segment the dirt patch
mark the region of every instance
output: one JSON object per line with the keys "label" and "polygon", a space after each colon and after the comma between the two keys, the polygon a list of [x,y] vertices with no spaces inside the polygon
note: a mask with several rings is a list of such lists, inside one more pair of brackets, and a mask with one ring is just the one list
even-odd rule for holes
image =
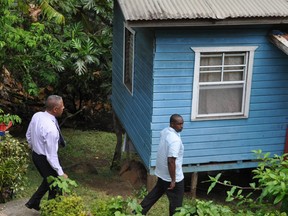
{"label": "dirt patch", "polygon": [[147,172],[144,166],[141,162],[134,160],[130,161],[127,161],[123,164],[119,173],[121,179],[128,182],[135,187],[141,187],[141,186],[146,184],[147,178]]}
{"label": "dirt patch", "polygon": [[104,192],[106,194],[115,196],[119,195],[125,197],[132,195],[135,191],[146,185],[147,172],[144,166],[141,162],[134,160],[124,162],[119,171],[113,171],[109,170],[109,161],[103,160],[93,160],[82,162],[80,162],[64,168],[67,173],[74,173],[78,175],[82,175],[81,184],[86,184],[91,187],[98,191]]}

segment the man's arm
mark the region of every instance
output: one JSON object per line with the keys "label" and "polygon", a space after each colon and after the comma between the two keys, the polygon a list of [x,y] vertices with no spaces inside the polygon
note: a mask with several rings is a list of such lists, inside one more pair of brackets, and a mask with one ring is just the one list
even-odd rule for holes
{"label": "man's arm", "polygon": [[168,157],[168,168],[171,179],[170,187],[167,189],[171,190],[174,189],[176,181],[176,158],[174,157]]}

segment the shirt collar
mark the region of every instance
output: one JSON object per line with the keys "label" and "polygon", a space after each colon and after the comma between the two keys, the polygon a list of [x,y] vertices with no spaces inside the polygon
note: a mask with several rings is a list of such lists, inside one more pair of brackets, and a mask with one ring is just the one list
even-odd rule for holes
{"label": "shirt collar", "polygon": [[173,132],[179,136],[180,138],[180,133],[179,133],[173,128],[169,126],[168,130],[169,129],[172,133]]}
{"label": "shirt collar", "polygon": [[56,123],[57,121],[55,116],[46,111],[44,112],[47,116],[48,117],[52,120],[52,121]]}

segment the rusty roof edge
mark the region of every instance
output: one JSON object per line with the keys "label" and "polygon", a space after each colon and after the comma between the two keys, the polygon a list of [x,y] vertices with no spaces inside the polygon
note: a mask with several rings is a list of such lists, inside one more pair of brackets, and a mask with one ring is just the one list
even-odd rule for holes
{"label": "rusty roof edge", "polygon": [[239,18],[238,19],[232,18],[222,20],[208,19],[195,19],[187,20],[189,19],[183,20],[156,20],[146,21],[148,20],[126,21],[126,22],[129,27],[190,27],[211,26],[221,26],[230,25],[228,26],[237,25],[260,25],[281,24],[288,24],[288,17],[286,18],[253,18],[245,18],[247,19]]}

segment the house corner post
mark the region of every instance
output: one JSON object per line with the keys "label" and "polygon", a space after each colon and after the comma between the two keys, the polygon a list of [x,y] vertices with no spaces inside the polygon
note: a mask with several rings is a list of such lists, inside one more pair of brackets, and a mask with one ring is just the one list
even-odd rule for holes
{"label": "house corner post", "polygon": [[198,182],[198,174],[197,172],[193,172],[191,176],[191,193],[192,199],[196,199],[197,184]]}
{"label": "house corner post", "polygon": [[147,191],[150,192],[156,184],[157,180],[157,176],[149,174],[148,172],[147,175],[147,181],[146,188],[147,186]]}

